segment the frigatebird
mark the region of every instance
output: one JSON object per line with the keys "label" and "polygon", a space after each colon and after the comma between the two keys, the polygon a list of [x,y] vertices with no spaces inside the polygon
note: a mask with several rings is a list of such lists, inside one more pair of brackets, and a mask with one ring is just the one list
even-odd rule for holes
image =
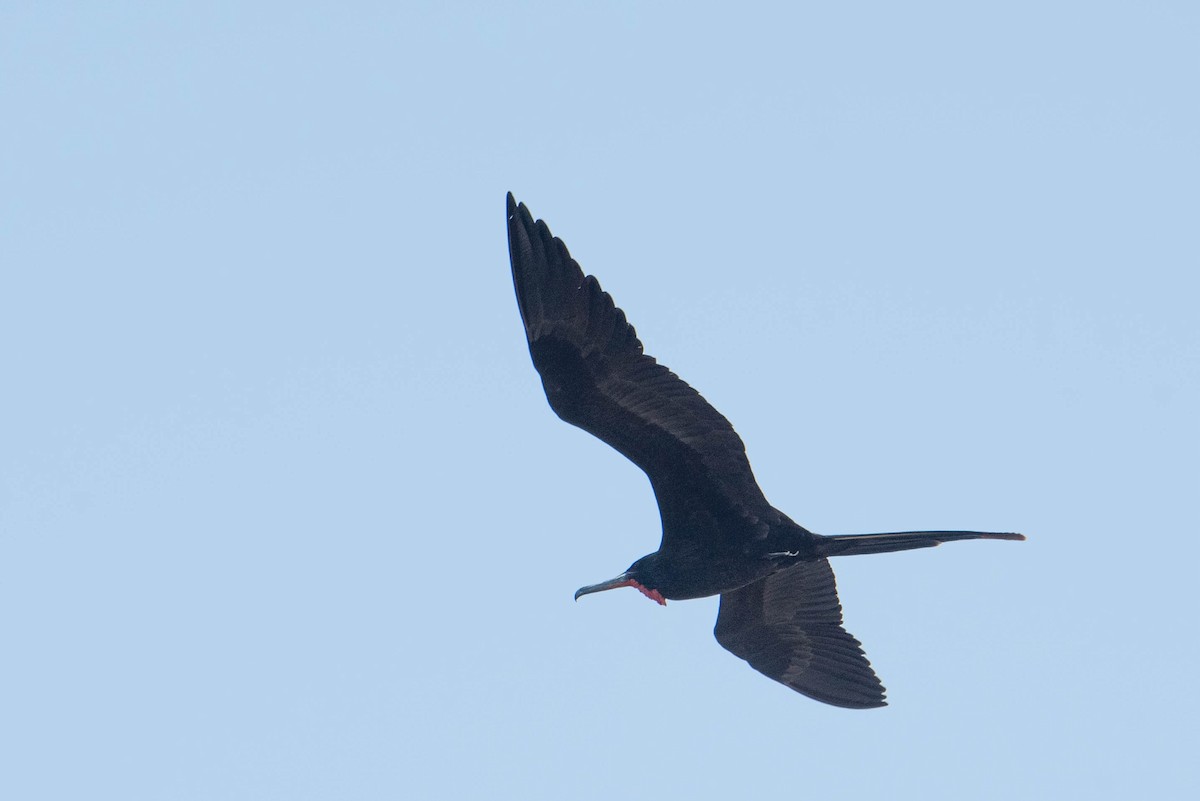
{"label": "frigatebird", "polygon": [[848,708],[884,707],[886,693],[857,640],[843,628],[841,607],[828,557],[907,550],[967,539],[1024,540],[1022,534],[967,531],[914,531],[856,535],[820,535],[807,530],[768,503],[754,477],[741,439],[729,422],[694,389],[645,351],[633,327],[593,275],[585,275],[563,242],[509,193],[507,199],[509,248],[514,287],[532,359],[552,410],[562,419],[591,433],[623,454],[647,474],[659,506],[662,529],[660,549],[641,558],[615,578],[579,589],[574,596],[630,586],[657,602],[721,595],[715,635],[719,643],[763,674],[817,701]]}

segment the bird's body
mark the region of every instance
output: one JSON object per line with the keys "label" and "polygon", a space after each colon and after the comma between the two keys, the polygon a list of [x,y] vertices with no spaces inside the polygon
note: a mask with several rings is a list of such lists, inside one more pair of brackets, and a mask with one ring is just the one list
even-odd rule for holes
{"label": "bird's body", "polygon": [[855,639],[841,627],[841,610],[827,556],[891,551],[932,546],[956,539],[1024,539],[1020,535],[979,532],[910,532],[832,537],[810,533],[767,502],[753,475],[741,440],[727,420],[675,374],[645,353],[635,331],[593,276],[585,276],[563,243],[508,195],[509,246],[515,289],[531,355],[552,408],[560,417],[605,441],[647,472],[658,502],[662,525],[661,546],[610,581],[580,589],[576,595],[632,585],[657,602],[721,595],[721,608],[715,632],[718,642],[765,674],[817,700],[854,709],[884,705],[884,691]]}

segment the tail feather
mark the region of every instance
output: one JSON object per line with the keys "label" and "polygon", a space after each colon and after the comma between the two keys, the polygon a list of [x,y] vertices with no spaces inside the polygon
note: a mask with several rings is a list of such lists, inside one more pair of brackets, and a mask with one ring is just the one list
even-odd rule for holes
{"label": "tail feather", "polygon": [[1026,539],[1022,534],[964,531],[911,531],[854,535],[820,536],[817,542],[817,553],[821,556],[835,556],[882,553],[937,546],[944,542],[974,539],[989,539],[1022,541]]}

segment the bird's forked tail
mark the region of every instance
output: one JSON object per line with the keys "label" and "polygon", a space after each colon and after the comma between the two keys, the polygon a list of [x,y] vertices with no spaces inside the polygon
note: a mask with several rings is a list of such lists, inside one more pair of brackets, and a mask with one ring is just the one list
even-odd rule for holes
{"label": "bird's forked tail", "polygon": [[835,556],[881,553],[937,546],[944,542],[974,539],[986,539],[1022,541],[1026,539],[1023,534],[965,531],[911,531],[854,535],[819,536],[816,543],[817,555],[826,557]]}

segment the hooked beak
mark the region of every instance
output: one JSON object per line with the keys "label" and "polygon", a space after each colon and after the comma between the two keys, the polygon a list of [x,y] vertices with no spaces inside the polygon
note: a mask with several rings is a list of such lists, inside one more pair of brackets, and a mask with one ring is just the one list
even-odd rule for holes
{"label": "hooked beak", "polygon": [[576,601],[583,595],[614,589],[626,586],[633,586],[633,581],[629,578],[628,571],[612,579],[597,584],[585,586],[578,589],[574,595]]}
{"label": "hooked beak", "polygon": [[658,590],[651,590],[643,586],[626,571],[613,579],[596,584],[583,587],[576,591],[574,597],[576,601],[583,595],[629,586],[636,588],[643,594],[660,605],[666,605],[666,600]]}

